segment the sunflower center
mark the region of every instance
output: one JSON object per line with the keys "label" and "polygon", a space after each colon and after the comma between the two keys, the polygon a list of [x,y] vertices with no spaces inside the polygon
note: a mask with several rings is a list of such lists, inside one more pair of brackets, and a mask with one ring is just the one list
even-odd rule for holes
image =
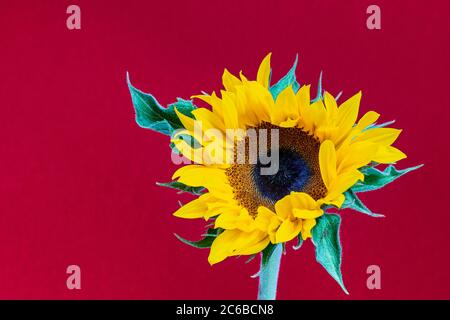
{"label": "sunflower center", "polygon": [[[292,191],[308,193],[315,201],[325,196],[327,191],[320,174],[319,157],[320,142],[300,128],[282,128],[265,122],[256,129],[259,141],[260,132],[267,133],[267,150],[278,153],[278,171],[270,175],[262,174],[261,168],[267,167],[258,160],[256,164],[251,164],[249,160],[249,142],[247,138],[241,143],[245,143],[245,163],[236,163],[226,170],[230,185],[233,189],[234,198],[242,206],[246,208],[251,215],[256,216],[258,207],[265,206],[274,211],[274,204]],[[279,142],[273,144],[270,140],[272,130],[278,130]],[[262,131],[258,129],[267,129]]]}
{"label": "sunflower center", "polygon": [[255,166],[253,172],[253,179],[258,190],[262,196],[275,202],[287,195],[292,191],[300,191],[304,189],[311,177],[311,171],[306,161],[296,152],[288,149],[279,149],[279,161],[277,173],[272,175],[261,175],[261,169],[263,166],[259,160]]}

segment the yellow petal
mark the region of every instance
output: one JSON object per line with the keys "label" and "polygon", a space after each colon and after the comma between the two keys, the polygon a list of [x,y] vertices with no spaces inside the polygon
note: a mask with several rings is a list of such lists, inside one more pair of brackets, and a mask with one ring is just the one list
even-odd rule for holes
{"label": "yellow petal", "polygon": [[305,240],[312,237],[311,232],[311,231],[316,224],[316,220],[314,219],[305,219],[307,220],[303,220],[302,228],[301,232],[303,240]]}
{"label": "yellow petal", "polygon": [[226,230],[219,234],[212,244],[208,260],[211,265],[222,261],[227,257],[236,255],[251,254],[259,252],[265,248],[269,242],[269,239],[267,233],[256,230],[251,232],[245,232],[237,229]]}
{"label": "yellow petal", "polygon": [[241,78],[242,83],[244,83],[248,82],[248,80],[245,76],[241,70],[239,74],[240,76],[240,80]]}
{"label": "yellow petal", "polygon": [[337,126],[345,128],[353,126],[356,121],[358,115],[360,102],[361,98],[361,91],[355,95],[350,98],[340,105],[338,109]]}
{"label": "yellow petal", "polygon": [[255,127],[260,124],[260,120],[257,114],[253,109],[252,104],[251,106],[247,97],[246,89],[245,85],[236,87],[236,92],[235,103],[238,114],[241,119],[240,123],[244,123],[247,127]]}
{"label": "yellow petal", "polygon": [[314,135],[319,138],[320,141],[329,140],[330,140],[335,144],[333,145],[337,145],[338,140],[337,137],[340,133],[340,129],[329,123],[328,124],[324,124],[320,126],[314,131]]}
{"label": "yellow petal", "polygon": [[266,207],[260,206],[258,209],[258,214],[255,220],[255,226],[260,230],[268,233],[271,242],[275,244],[276,240],[275,236],[278,228],[282,222],[282,219],[276,215],[276,214]]}
{"label": "yellow petal", "polygon": [[[338,161],[338,167],[337,171],[339,175],[347,171],[348,171],[360,168],[366,165],[371,162],[376,154],[379,147],[373,143],[362,142],[358,143],[352,144],[349,148],[345,150],[345,154],[341,156],[338,156],[338,159],[343,159]],[[340,153],[341,149],[337,152]]]}
{"label": "yellow petal", "polygon": [[291,240],[298,235],[302,228],[302,220],[300,219],[296,219],[292,221],[289,219],[284,220],[276,232],[275,238],[276,243],[286,242]]}
{"label": "yellow petal", "polygon": [[232,229],[236,229],[236,221],[239,215],[239,210],[233,209],[232,209],[225,212],[223,212],[216,218],[214,226],[216,228]]}
{"label": "yellow petal", "polygon": [[236,251],[234,255],[250,255],[255,254],[260,252],[266,248],[270,241],[269,237],[264,233],[261,233],[259,239],[253,243]]}
{"label": "yellow petal", "polygon": [[327,197],[328,198],[332,199],[340,194],[344,193],[346,191],[351,187],[359,180],[363,180],[364,176],[357,170],[353,170],[340,175],[334,180],[330,187]]}
{"label": "yellow petal", "polygon": [[225,212],[228,212],[232,210],[236,209],[237,205],[233,200],[232,198],[227,199],[225,198],[218,198],[214,196],[211,193],[211,198],[209,199],[212,199],[207,202],[208,211],[204,216],[205,220],[207,220],[212,217],[216,216]]}
{"label": "yellow petal", "polygon": [[303,219],[313,219],[321,216],[322,214],[323,216],[323,210],[321,209],[316,209],[312,210],[308,209],[298,209],[294,208],[293,211],[293,215],[298,218]]}
{"label": "yellow petal", "polygon": [[214,91],[211,95],[210,101],[211,101],[210,105],[212,106],[212,111],[216,114],[221,118],[223,119],[224,117],[224,109],[222,101],[216,94]]}
{"label": "yellow petal", "polygon": [[233,100],[231,98],[228,94],[224,96],[222,96],[223,110],[224,121],[225,129],[235,129],[239,128],[239,119],[236,107]]}
{"label": "yellow petal", "polygon": [[335,194],[333,195],[329,195],[322,199],[320,199],[319,198],[318,203],[322,204],[326,204],[334,206],[338,208],[340,208],[344,202],[345,200],[345,196],[342,194]]}
{"label": "yellow petal", "polygon": [[386,164],[390,163],[394,163],[398,161],[407,157],[403,152],[396,148],[391,146],[389,146],[379,147],[377,153],[373,159],[373,161],[380,163]]}
{"label": "yellow petal", "polygon": [[279,126],[285,128],[291,128],[296,127],[299,121],[299,120],[298,116],[297,118],[292,118],[294,119],[289,118],[286,120],[279,123]]}
{"label": "yellow petal", "polygon": [[333,140],[338,143],[349,134],[352,129],[354,125],[358,115],[360,102],[361,98],[361,91],[349,99],[339,106],[338,111],[336,126],[338,129]]}
{"label": "yellow petal", "polygon": [[178,111],[176,107],[174,109],[176,114],[180,120],[184,128],[185,128],[190,131],[194,131],[194,122],[195,120],[190,117],[187,116]]}
{"label": "yellow petal", "polygon": [[344,149],[351,143],[354,138],[360,134],[365,129],[369,126],[373,124],[379,117],[381,115],[373,111],[369,111],[358,121],[357,125],[352,128],[348,133],[340,129],[340,135],[335,137],[335,144],[339,144],[338,149]]}
{"label": "yellow petal", "polygon": [[275,110],[277,111],[274,115],[279,119],[274,119],[279,123],[288,120],[294,120],[299,118],[299,113],[297,101],[296,96],[291,86],[289,86],[282,91],[281,91],[277,98],[275,102]]}
{"label": "yellow petal", "polygon": [[365,131],[354,140],[354,142],[369,142],[374,143],[385,146],[391,145],[397,139],[400,134],[402,130],[391,128],[376,128]]}
{"label": "yellow petal", "polygon": [[266,207],[264,206],[260,206],[257,211],[257,215],[255,219],[256,226],[262,231],[267,231],[268,228],[273,218],[277,218],[276,214]]}
{"label": "yellow petal", "polygon": [[270,242],[272,242],[274,245],[276,242],[276,233],[279,227],[282,222],[278,219],[272,219],[271,224],[270,224],[268,229],[267,232],[269,236]]}
{"label": "yellow petal", "polygon": [[292,209],[291,196],[287,195],[275,203],[275,209],[277,216],[278,216],[283,219],[283,220],[288,218],[292,213]]}
{"label": "yellow petal", "polygon": [[212,110],[215,114],[221,118],[223,118],[223,113],[222,100],[218,98],[215,92],[214,92],[210,95],[197,95],[191,96],[191,99],[197,98],[205,102],[211,106],[212,106]]}
{"label": "yellow petal", "polygon": [[296,94],[296,98],[298,103],[299,109],[305,108],[310,106],[310,85],[302,85]]}
{"label": "yellow petal", "polygon": [[206,215],[208,210],[207,201],[211,199],[211,194],[204,194],[198,198],[184,205],[177,210],[173,215],[180,218],[191,219],[202,218]]}
{"label": "yellow petal", "polygon": [[322,126],[328,126],[328,121],[327,112],[323,103],[322,100],[319,100],[313,103],[312,103],[309,109],[310,109],[310,113],[309,115],[312,119],[313,124],[316,129],[320,128]]}
{"label": "yellow petal", "polygon": [[300,115],[304,130],[310,132],[313,128],[314,125],[312,115],[310,108],[310,85],[303,85],[299,90],[296,95]]}
{"label": "yellow petal", "polygon": [[357,127],[359,130],[363,130],[377,121],[380,115],[376,112],[372,111],[368,111],[358,122]]}
{"label": "yellow petal", "polygon": [[270,120],[270,114],[273,109],[274,111],[274,102],[273,97],[267,88],[265,88],[257,82],[251,81],[245,84],[243,88],[246,96],[248,105],[248,109],[257,116],[259,121],[262,122],[264,121],[269,122]]}
{"label": "yellow petal", "polygon": [[269,53],[263,60],[260,65],[257,74],[257,82],[261,84],[263,87],[268,88],[269,84],[270,72],[271,72],[270,67],[270,63],[271,53]]}
{"label": "yellow petal", "polygon": [[219,118],[216,114],[205,108],[198,108],[194,110],[193,109],[192,114],[195,116],[196,120],[201,122],[202,124],[202,128],[203,132],[205,132],[210,129],[218,129],[224,132],[225,128],[224,124],[221,118]]}
{"label": "yellow petal", "polygon": [[178,178],[178,181],[189,186],[193,186],[195,187],[202,186],[208,189],[211,193],[218,192],[232,192],[232,188],[229,186],[227,177],[224,170],[219,168],[209,167],[201,165],[188,165],[183,167],[182,167],[175,172],[172,179]]}
{"label": "yellow petal", "polygon": [[325,90],[324,97],[324,101],[328,115],[331,120],[336,121],[337,119],[338,109],[337,104],[335,99],[331,94],[326,91]]}
{"label": "yellow petal", "polygon": [[336,178],[337,174],[336,169],[336,153],[334,145],[330,140],[326,140],[321,144],[319,152],[319,162],[322,179],[324,183],[328,190],[330,189],[331,185]]}
{"label": "yellow petal", "polygon": [[190,99],[198,99],[203,101],[210,105],[211,105],[211,95],[207,94],[201,94],[197,95],[194,95],[190,96]]}
{"label": "yellow petal", "polygon": [[314,209],[318,209],[319,207],[317,203],[309,194],[302,192],[291,192],[290,199],[291,197],[291,201],[293,208],[302,209],[309,209],[313,210]]}
{"label": "yellow petal", "polygon": [[243,231],[250,232],[254,230],[255,230],[256,226],[255,227],[255,222],[252,216],[251,217],[246,208],[241,208],[240,212],[239,210],[239,215],[237,219],[235,228],[239,229]]}
{"label": "yellow petal", "polygon": [[232,74],[226,69],[224,69],[224,74],[223,72],[222,80],[224,88],[228,91],[235,91],[235,87],[243,84],[242,83],[237,77]]}
{"label": "yellow petal", "polygon": [[239,229],[243,231],[250,232],[255,229],[255,222],[246,209],[241,209],[235,208],[223,213],[219,215],[215,221],[215,228],[232,229]]}
{"label": "yellow petal", "polygon": [[213,242],[211,247],[209,257],[208,255],[208,260],[211,265],[222,261],[229,256],[231,256],[233,250],[232,246],[234,242],[238,239],[242,233],[242,231],[234,229],[235,230],[226,230],[219,234]]}

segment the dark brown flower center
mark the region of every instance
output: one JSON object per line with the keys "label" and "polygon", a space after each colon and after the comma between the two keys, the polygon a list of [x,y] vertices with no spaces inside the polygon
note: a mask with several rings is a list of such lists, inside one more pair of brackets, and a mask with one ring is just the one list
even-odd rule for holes
{"label": "dark brown flower center", "polygon": [[[246,144],[244,148],[236,146],[235,163],[226,172],[230,184],[233,188],[235,198],[241,206],[245,207],[251,215],[255,216],[259,206],[265,206],[274,211],[274,204],[292,191],[303,192],[307,193],[316,200],[325,196],[327,191],[321,177],[319,162],[319,156],[320,142],[299,128],[284,128],[265,123],[255,129],[259,140],[267,136],[267,143],[268,157],[272,156],[274,152],[278,153],[277,171],[273,174],[262,174],[262,169],[268,166],[262,163],[258,155],[256,163],[250,163],[251,156],[251,152],[249,137],[239,143]],[[271,143],[271,130],[278,130],[279,143]],[[244,163],[236,163],[239,156],[246,159]],[[245,150],[245,155],[238,154]],[[260,129],[267,129],[266,133]]]}

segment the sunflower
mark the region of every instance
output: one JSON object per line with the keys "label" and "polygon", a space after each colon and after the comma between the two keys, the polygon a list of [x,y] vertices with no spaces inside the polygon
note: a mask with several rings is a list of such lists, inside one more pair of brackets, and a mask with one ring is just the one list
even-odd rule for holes
{"label": "sunflower", "polygon": [[[252,255],[262,251],[270,244],[285,243],[299,236],[303,240],[311,238],[313,228],[328,207],[341,208],[345,200],[345,192],[365,179],[361,169],[372,163],[381,164],[390,164],[406,157],[404,153],[392,146],[402,130],[374,125],[380,115],[371,110],[358,119],[361,92],[357,93],[341,104],[327,91],[317,99],[311,100],[310,85],[296,86],[292,83],[275,95],[270,90],[270,54],[264,58],[259,67],[256,80],[249,80],[241,73],[238,78],[225,69],[222,78],[224,89],[217,93],[197,95],[193,97],[209,104],[211,108],[196,108],[190,117],[175,109],[177,115],[184,128],[172,135],[172,143],[181,154],[196,163],[183,166],[174,173],[173,178],[179,183],[192,187],[202,187],[206,189],[198,198],[179,208],[173,215],[180,218],[213,220],[214,228],[217,232],[210,248],[208,260],[210,264],[218,263],[231,256]],[[262,162],[250,162],[251,153],[244,153],[244,163],[236,161],[236,157],[243,156],[237,152],[230,157],[229,147],[245,146],[239,150],[249,150],[249,130],[254,130],[259,137],[264,132],[277,132],[278,138],[277,148],[278,158],[278,171],[271,175],[261,175]],[[242,132],[232,143],[211,134],[211,128],[226,135],[227,128]],[[197,123],[201,124],[200,131],[195,128]],[[219,158],[225,161],[211,161]],[[196,146],[189,142],[196,141]]]}

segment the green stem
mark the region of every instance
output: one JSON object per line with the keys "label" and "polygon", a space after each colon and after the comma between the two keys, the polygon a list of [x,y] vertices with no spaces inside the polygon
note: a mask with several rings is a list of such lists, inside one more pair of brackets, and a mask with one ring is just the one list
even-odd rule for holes
{"label": "green stem", "polygon": [[259,275],[258,300],[275,300],[276,296],[278,277],[280,266],[282,251],[283,251],[282,244],[278,244],[274,246],[273,250],[263,251],[261,255],[261,265]]}

